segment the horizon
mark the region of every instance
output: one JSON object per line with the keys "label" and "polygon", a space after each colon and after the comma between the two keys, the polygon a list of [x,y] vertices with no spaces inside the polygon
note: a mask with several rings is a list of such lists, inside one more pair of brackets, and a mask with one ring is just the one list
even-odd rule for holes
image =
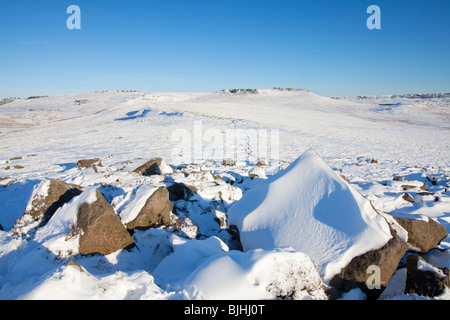
{"label": "horizon", "polygon": [[[270,90],[280,88],[278,87],[274,87],[270,88],[230,88],[222,89],[214,91],[144,91],[129,89],[107,90],[99,90],[80,92],[71,92],[55,94],[43,95],[34,95],[12,96],[0,96],[0,99],[21,99],[40,98],[61,96],[78,95],[88,94],[92,93],[101,92],[109,93],[113,92],[120,93],[122,92],[127,93],[131,93],[133,92],[145,94],[183,94],[187,93],[198,94],[211,94],[218,93],[224,90]],[[450,92],[403,92],[388,94],[366,95],[346,95],[330,96],[320,95],[306,88],[297,88],[287,87],[280,89],[285,89],[306,90],[306,91],[323,97],[332,98],[359,97],[380,97],[384,96],[388,97],[393,96],[421,95],[427,95],[436,94],[449,95],[450,97]]]}
{"label": "horizon", "polygon": [[[5,2],[0,5],[0,40],[5,48],[0,53],[0,59],[3,63],[0,80],[0,97],[50,96],[102,91],[136,90],[144,93],[159,92],[199,92],[210,93],[233,88],[265,88],[280,87],[303,88],[324,97],[355,96],[370,96],[423,93],[450,93],[450,19],[446,16],[450,10],[450,3],[445,0],[422,1],[412,0],[405,4],[386,0],[355,0],[340,2],[330,0],[308,1],[292,1],[256,0],[217,2],[203,0],[189,1],[134,1],[126,3],[114,0],[66,0],[55,3],[50,0],[34,1],[27,0],[18,2]],[[380,29],[369,29],[367,24],[372,15],[367,10],[370,5],[380,6]],[[80,29],[68,29],[72,14],[67,12],[71,4],[80,7]]]}

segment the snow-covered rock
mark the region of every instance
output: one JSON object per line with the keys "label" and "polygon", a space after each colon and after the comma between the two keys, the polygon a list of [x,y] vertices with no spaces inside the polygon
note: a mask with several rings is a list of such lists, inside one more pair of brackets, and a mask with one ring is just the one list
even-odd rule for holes
{"label": "snow-covered rock", "polygon": [[285,170],[257,185],[243,196],[228,212],[230,225],[236,225],[240,233],[240,239],[245,251],[261,248],[268,250],[283,247],[290,247],[311,257],[325,281],[329,281],[336,275],[354,258],[372,250],[382,248],[392,237],[389,226],[385,219],[374,210],[369,201],[333,172],[314,150],[308,150]]}

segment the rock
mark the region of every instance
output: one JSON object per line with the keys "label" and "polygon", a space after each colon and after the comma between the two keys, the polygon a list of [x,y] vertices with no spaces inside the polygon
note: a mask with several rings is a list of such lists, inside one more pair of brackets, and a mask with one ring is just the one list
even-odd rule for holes
{"label": "rock", "polygon": [[370,164],[378,164],[379,163],[378,160],[372,159],[370,162]]}
{"label": "rock", "polygon": [[432,219],[425,216],[420,216],[416,219],[400,218],[402,217],[392,216],[408,233],[408,243],[412,250],[424,253],[436,247],[442,240],[448,236],[448,234],[445,227],[439,223]]}
{"label": "rock", "polygon": [[77,262],[73,260],[69,260],[66,265],[67,267],[71,267],[74,268],[80,272],[85,272],[85,269]]}
{"label": "rock", "polygon": [[[331,286],[342,292],[347,292],[355,288],[359,288],[366,294],[368,299],[376,299],[388,285],[389,280],[397,269],[400,261],[408,249],[407,245],[391,228],[392,239],[385,245],[379,249],[369,251],[352,259],[350,263],[346,267],[342,269],[340,274],[336,275],[330,282]],[[367,285],[367,281],[372,274],[369,268],[371,266],[378,266],[380,273],[380,289],[374,288],[370,289]]]}
{"label": "rock", "polygon": [[403,200],[413,203],[415,202],[414,198],[408,193],[404,193],[402,196]]}
{"label": "rock", "polygon": [[422,296],[435,297],[443,293],[445,286],[450,287],[450,282],[449,277],[443,273],[440,269],[433,266],[417,255],[411,255],[406,258],[407,276],[405,290],[405,294],[416,294]]}
{"label": "rock", "polygon": [[157,227],[170,224],[170,212],[173,210],[174,204],[169,202],[169,190],[165,187],[161,187],[154,191],[151,195],[146,201],[145,204],[134,219],[132,221],[125,223],[126,226],[129,230],[139,228],[145,229],[148,228]]}
{"label": "rock", "polygon": [[190,199],[194,195],[197,190],[195,187],[185,185],[184,183],[178,183],[176,182],[167,188],[169,193],[169,200],[171,201],[186,200],[186,201]]}
{"label": "rock", "polygon": [[92,159],[87,159],[79,160],[77,164],[78,169],[88,168],[94,165],[97,166],[103,166],[99,158],[96,158]]}
{"label": "rock", "polygon": [[424,191],[428,191],[428,186],[424,183],[422,181],[421,185],[419,181],[418,183],[419,185],[408,185],[410,184],[401,185],[401,188],[404,190],[416,189],[417,188]]}
{"label": "rock", "polygon": [[45,180],[35,187],[34,191],[25,211],[24,215],[29,215],[35,221],[42,219],[42,224],[46,223],[56,211],[60,207],[71,200],[76,196],[81,195],[81,187],[73,184],[69,184],[59,180]]}
{"label": "rock", "polygon": [[401,188],[404,190],[414,189],[417,187],[414,185],[401,185]]}
{"label": "rock", "polygon": [[4,231],[4,229],[2,225],[0,223],[0,231]]}
{"label": "rock", "polygon": [[423,183],[422,186],[419,187],[420,189],[424,191],[428,191],[428,187],[426,183]]}
{"label": "rock", "polygon": [[169,174],[174,173],[174,170],[169,166],[168,166],[162,158],[153,158],[137,168],[132,171],[134,172],[145,176],[158,175]]}
{"label": "rock", "polygon": [[256,162],[256,166],[260,167],[264,166],[268,166],[267,162],[263,159],[261,160],[259,160],[257,164]]}
{"label": "rock", "polygon": [[97,254],[107,255],[121,249],[127,248],[135,243],[128,232],[113,209],[98,190],[95,191],[96,200],[92,202],[86,202],[81,205],[78,210],[77,221],[77,227],[81,232],[79,243],[79,253],[83,255]]}
{"label": "rock", "polygon": [[236,165],[236,163],[233,159],[229,158],[224,160],[223,159],[222,165],[225,166],[232,166]]}

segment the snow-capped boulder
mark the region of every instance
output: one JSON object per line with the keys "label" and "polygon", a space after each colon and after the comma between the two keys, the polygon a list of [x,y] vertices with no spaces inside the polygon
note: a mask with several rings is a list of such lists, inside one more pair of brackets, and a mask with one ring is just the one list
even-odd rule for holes
{"label": "snow-capped boulder", "polygon": [[94,189],[89,191],[91,196],[79,206],[78,210],[76,227],[77,231],[80,235],[78,249],[80,254],[85,255],[97,253],[107,255],[121,249],[131,246],[134,242],[130,235],[113,209],[98,190]]}
{"label": "snow-capped boulder", "polygon": [[402,217],[396,216],[392,217],[408,232],[408,238],[407,242],[409,245],[411,250],[424,253],[434,248],[444,239],[448,236],[446,228],[442,225],[429,217],[422,215],[414,215],[414,217]]}
{"label": "snow-capped boulder", "polygon": [[78,169],[88,168],[95,165],[96,166],[102,166],[102,164],[100,158],[94,158],[92,159],[82,159],[77,162],[77,165]]}
{"label": "snow-capped boulder", "polygon": [[330,283],[333,288],[337,288],[342,292],[347,292],[356,288],[360,289],[364,292],[368,299],[377,299],[387,286],[391,278],[397,269],[400,261],[408,249],[407,244],[399,237],[395,231],[392,231],[392,238],[382,247],[367,252],[354,258],[342,269],[340,273],[334,276]]}
{"label": "snow-capped boulder", "polygon": [[126,207],[120,213],[120,218],[129,230],[139,228],[143,228],[158,227],[162,225],[168,225],[170,222],[170,212],[173,210],[174,204],[169,202],[169,193],[166,187],[158,187],[142,185],[135,192],[134,196]]}
{"label": "snow-capped boulder", "polygon": [[73,184],[69,184],[59,180],[43,180],[35,186],[22,217],[18,219],[12,229],[14,234],[20,237],[30,237],[34,234],[38,227],[44,226],[59,208],[70,201],[81,193],[81,187]]}
{"label": "snow-capped boulder", "polygon": [[249,176],[253,179],[254,178],[260,178],[265,179],[267,177],[265,171],[262,167],[258,166],[254,166],[249,172]]}
{"label": "snow-capped boulder", "polygon": [[40,227],[36,232],[33,239],[34,243],[38,243],[59,258],[64,258],[79,254],[86,255],[96,253],[107,255],[120,249],[125,248],[135,243],[113,209],[98,190],[94,188],[89,188],[78,196],[57,210],[45,226]]}
{"label": "snow-capped boulder", "polygon": [[133,172],[144,175],[144,176],[159,175],[171,174],[175,172],[174,171],[173,168],[168,165],[167,164],[162,158],[153,158],[140,166],[133,170]]}
{"label": "snow-capped boulder", "polygon": [[[389,226],[384,217],[377,213],[369,201],[331,170],[315,151],[308,150],[285,170],[261,182],[243,196],[228,212],[230,225],[236,225],[239,231],[242,245],[245,251],[260,248],[268,250],[283,247],[290,247],[311,257],[319,272],[328,283],[346,267],[354,258],[385,247],[393,237]],[[380,266],[387,280],[393,274],[406,249],[405,243],[396,237],[392,244],[396,248],[384,252],[385,259],[391,261],[386,267]],[[365,268],[370,267],[369,260],[361,266]],[[367,280],[368,275],[364,269]],[[365,279],[355,280],[360,282]]]}

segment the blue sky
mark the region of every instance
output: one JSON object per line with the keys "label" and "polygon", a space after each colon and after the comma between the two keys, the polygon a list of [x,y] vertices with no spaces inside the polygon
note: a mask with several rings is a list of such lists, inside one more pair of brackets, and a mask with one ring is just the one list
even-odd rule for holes
{"label": "blue sky", "polygon": [[[350,95],[365,95],[426,92],[450,92],[450,1],[446,0],[269,0],[193,0],[128,0],[2,0],[0,4],[0,97],[78,93],[91,91],[132,89],[147,92],[211,92],[228,88],[300,87],[327,96]],[[366,27],[367,7],[374,4],[381,8],[381,30],[370,30]],[[81,10],[81,30],[70,30],[66,28],[67,8],[71,5],[78,5]]]}

